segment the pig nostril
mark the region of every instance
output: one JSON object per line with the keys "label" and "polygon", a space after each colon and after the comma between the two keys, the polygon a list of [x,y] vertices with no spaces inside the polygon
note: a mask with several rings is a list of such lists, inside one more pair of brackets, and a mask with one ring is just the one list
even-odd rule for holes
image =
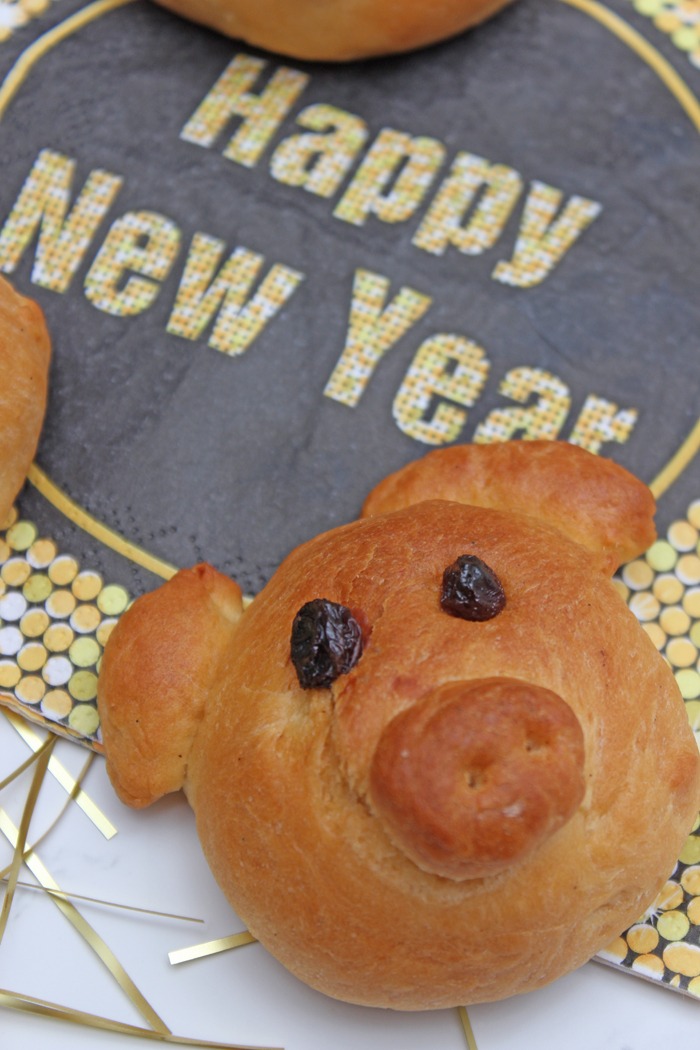
{"label": "pig nostril", "polygon": [[471,789],[478,789],[484,784],[484,775],[482,770],[467,770],[466,775],[466,780],[467,786]]}
{"label": "pig nostril", "polygon": [[539,735],[533,735],[531,734],[526,736],[524,747],[526,752],[530,753],[534,753],[548,750],[550,747],[550,742],[545,736]]}

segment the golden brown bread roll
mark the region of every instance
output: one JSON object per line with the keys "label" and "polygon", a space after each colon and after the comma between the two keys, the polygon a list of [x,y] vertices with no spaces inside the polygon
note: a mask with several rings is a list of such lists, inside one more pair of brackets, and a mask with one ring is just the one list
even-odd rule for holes
{"label": "golden brown bread roll", "polygon": [[430,3],[408,0],[398,3],[393,0],[297,0],[296,4],[282,0],[160,0],[161,4],[180,15],[261,48],[302,59],[340,61],[412,50],[454,35],[482,21],[504,6],[510,0],[434,0]]}
{"label": "golden brown bread roll", "polygon": [[[180,782],[195,812],[202,847],[225,894],[253,934],[291,971],[317,990],[354,1003],[414,1010],[491,1000],[539,987],[586,961],[638,918],[670,875],[700,805],[700,757],[672,672],[619,596],[609,576],[611,546],[640,552],[639,540],[624,541],[635,500],[650,516],[653,506],[643,485],[619,470],[624,496],[618,518],[607,509],[609,492],[570,481],[611,467],[565,444],[550,456],[526,442],[517,451],[519,472],[529,476],[529,514],[523,514],[518,494],[526,480],[498,486],[500,507],[480,507],[437,498],[374,515],[326,533],[294,550],[242,616],[229,581],[208,569],[187,570],[124,614],[106,648],[98,686],[108,770],[124,800],[144,805]],[[431,456],[420,494],[461,456],[466,477],[479,472],[482,457],[496,475],[512,463],[513,449],[483,446]],[[568,519],[551,510],[555,476],[566,491],[576,539],[566,534]],[[211,604],[212,587],[220,588],[235,611]],[[396,500],[403,502],[401,474],[390,483]],[[632,530],[647,538],[650,520]],[[186,614],[176,591],[187,587]],[[596,512],[607,515],[601,539]],[[413,468],[403,474],[411,491]]]}
{"label": "golden brown bread roll", "polygon": [[24,482],[38,444],[46,407],[51,350],[49,337],[41,309],[35,302],[17,293],[6,279],[0,277],[0,521],[4,520]]}

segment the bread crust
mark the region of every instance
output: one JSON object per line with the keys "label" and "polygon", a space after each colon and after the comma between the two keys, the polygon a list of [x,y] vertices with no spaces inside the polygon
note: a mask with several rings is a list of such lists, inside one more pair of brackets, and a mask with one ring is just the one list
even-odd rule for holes
{"label": "bread crust", "polygon": [[428,499],[447,499],[482,507],[505,508],[548,522],[589,549],[601,555],[605,571],[612,573],[622,564],[644,552],[656,538],[654,522],[655,502],[650,489],[617,463],[565,442],[540,440],[503,442],[481,445],[456,445],[433,451],[383,479],[370,493],[363,506],[362,516],[382,514]]}
{"label": "bread crust", "polygon": [[5,520],[24,482],[36,451],[46,410],[51,349],[50,340],[42,311],[34,301],[18,294],[6,279],[0,277],[0,522]]}
{"label": "bread crust", "polygon": [[[325,994],[362,1005],[421,1010],[492,1000],[534,989],[579,966],[640,917],[670,874],[700,806],[700,756],[672,673],[603,570],[603,558],[550,523],[519,512],[438,499],[365,518],[320,536],[293,551],[220,645],[209,628],[186,635],[187,661],[215,666],[189,728],[184,783],[206,857],[225,894],[246,926],[293,974]],[[290,657],[290,630],[304,603],[320,597],[349,609],[363,628],[363,652],[356,665],[327,688],[302,688]],[[496,708],[493,749],[511,781],[529,785],[531,794],[486,797],[486,833],[465,829],[460,780],[470,768],[452,753],[450,719],[466,697],[469,718],[486,724]],[[112,713],[103,735],[110,774],[119,790],[125,774],[145,778],[170,730],[155,723],[143,747],[128,746],[118,734],[158,698],[143,679],[122,716],[118,675],[100,677],[99,705]],[[497,574],[507,598],[502,610],[489,620],[468,621],[444,612],[439,599],[443,570],[462,554],[476,555]],[[555,755],[550,768],[527,770],[521,744],[534,727],[545,727]],[[171,599],[162,599],[141,626],[178,646],[181,632],[171,630]],[[139,681],[117,630],[108,643],[105,662]],[[407,779],[399,767],[405,759],[426,769]],[[521,800],[528,815],[522,827],[511,821]],[[435,714],[438,726],[422,732]]]}
{"label": "bread crust", "polygon": [[134,808],[144,808],[165,794],[181,790],[185,784],[190,751],[201,723],[209,691],[216,686],[217,654],[226,650],[243,610],[240,587],[210,566],[202,564],[179,572],[164,586],[144,595],[123,614],[113,631],[112,643],[105,650],[99,676],[100,719],[104,738],[109,742],[108,770],[120,799]]}
{"label": "bread crust", "polygon": [[267,50],[301,59],[332,61],[342,61],[413,50],[457,34],[487,18],[504,6],[509,0],[434,0],[430,3],[408,0],[398,4],[392,0],[299,0],[292,4],[284,0],[160,0],[162,5],[182,16],[215,29],[226,35]]}

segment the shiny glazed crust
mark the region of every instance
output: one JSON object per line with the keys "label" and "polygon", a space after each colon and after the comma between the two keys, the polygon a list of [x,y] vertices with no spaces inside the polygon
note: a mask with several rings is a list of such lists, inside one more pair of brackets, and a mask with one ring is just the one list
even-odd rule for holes
{"label": "shiny glazed crust", "polygon": [[[207,623],[184,636],[171,628],[177,577],[155,593],[143,620],[132,609],[108,643],[99,695],[108,768],[118,791],[125,773],[141,779],[158,771],[169,735],[191,748],[170,786],[183,785],[195,812],[202,847],[225,894],[253,934],[295,975],[328,995],[360,1004],[419,1010],[496,999],[540,986],[583,963],[639,917],[669,876],[700,805],[700,758],[672,673],[604,574],[600,556],[546,522],[512,511],[434,500],[360,520],[318,537],[293,552],[227,635]],[[299,607],[317,596],[346,605],[363,625],[364,651],[356,666],[325,689],[301,689],[290,659],[290,626]],[[462,553],[474,553],[495,571],[507,595],[504,610],[486,622],[463,621],[442,611],[439,598],[443,569]],[[178,674],[207,662],[214,667],[194,716],[174,676],[166,725],[144,737],[138,720],[163,699],[161,671],[177,648]],[[501,766],[481,801],[474,793],[485,787],[473,754],[487,771],[495,754]],[[187,612],[194,622],[210,608],[201,590],[191,596]],[[464,831],[478,808],[487,811],[487,835]],[[121,676],[132,683],[133,700],[122,705]],[[542,750],[543,764],[528,749],[528,740]],[[140,646],[136,665],[126,647]],[[402,762],[420,771],[406,778]]]}
{"label": "shiny glazed crust", "polygon": [[202,719],[207,698],[216,679],[218,654],[229,648],[236,623],[242,614],[242,598],[239,586],[206,564],[178,572],[167,585],[140,598],[120,619],[113,632],[114,641],[104,653],[99,680],[101,695],[110,699],[101,705],[101,722],[104,737],[109,741],[109,766],[118,795],[131,807],[144,808],[165,794],[183,788],[191,746]]}
{"label": "shiny glazed crust", "polygon": [[302,59],[340,61],[413,50],[454,35],[482,21],[503,7],[509,0],[433,0],[429,3],[413,0],[397,3],[393,0],[298,0],[294,4],[283,0],[160,0],[162,5],[182,16],[215,29],[229,36],[268,50]]}
{"label": "shiny glazed crust", "polygon": [[23,484],[37,448],[46,408],[51,347],[42,311],[35,302],[18,294],[4,278],[0,277],[0,520],[4,520]]}
{"label": "shiny glazed crust", "polygon": [[381,733],[370,767],[370,795],[375,811],[400,849],[424,870],[455,879],[488,877],[507,869],[530,854],[573,815],[585,793],[583,733],[580,724],[568,705],[551,691],[515,678],[494,677],[446,683],[394,717]]}
{"label": "shiny glazed crust", "polygon": [[371,492],[363,506],[363,516],[386,513],[428,499],[446,499],[483,507],[504,507],[548,522],[602,557],[605,568],[611,573],[622,564],[646,550],[656,538],[654,523],[655,503],[649,488],[619,465],[568,443],[543,441],[517,441],[480,445],[457,445],[429,453],[381,481]]}

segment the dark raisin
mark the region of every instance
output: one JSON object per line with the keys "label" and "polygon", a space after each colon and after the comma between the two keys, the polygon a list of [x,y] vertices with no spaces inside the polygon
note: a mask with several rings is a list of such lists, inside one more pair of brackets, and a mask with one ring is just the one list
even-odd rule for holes
{"label": "dark raisin", "polygon": [[315,599],[303,605],[296,615],[293,623],[291,637],[291,656],[300,684],[304,688],[328,687],[340,675],[348,673],[360,658],[362,651],[362,628],[347,607],[324,599]]}
{"label": "dark raisin", "polygon": [[506,604],[505,593],[498,577],[481,559],[472,555],[462,555],[444,571],[440,603],[442,608],[451,615],[471,621],[483,621],[491,619],[500,613]]}

